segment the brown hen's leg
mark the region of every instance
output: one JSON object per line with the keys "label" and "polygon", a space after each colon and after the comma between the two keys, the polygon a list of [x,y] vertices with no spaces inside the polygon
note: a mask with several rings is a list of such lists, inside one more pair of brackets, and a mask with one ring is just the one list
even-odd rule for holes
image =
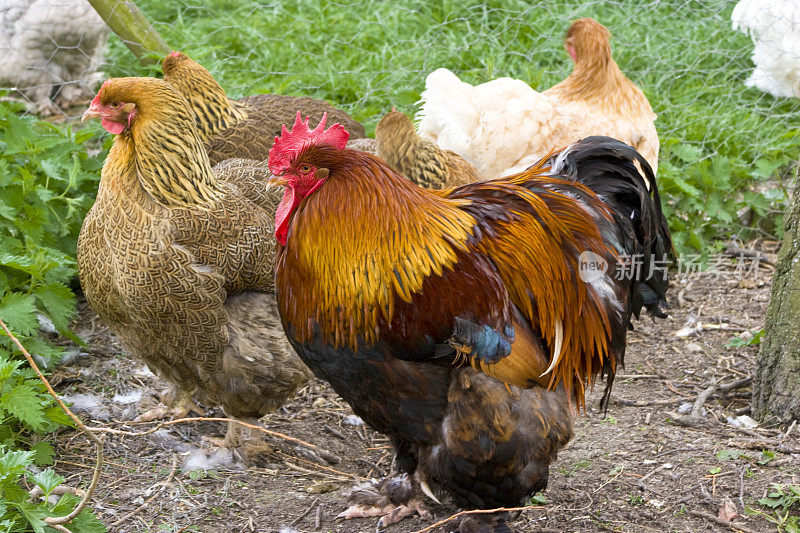
{"label": "brown hen's leg", "polygon": [[387,478],[382,481],[365,483],[354,487],[348,499],[350,507],[336,517],[347,519],[366,517],[381,517],[378,523],[379,528],[385,527],[417,513],[424,518],[430,518],[430,513],[423,503],[422,494],[417,485],[406,473],[397,476]]}
{"label": "brown hen's leg", "polygon": [[206,411],[200,407],[193,401],[191,392],[186,392],[182,390],[174,384],[170,384],[169,388],[160,395],[160,399],[163,405],[159,405],[146,411],[137,417],[136,421],[141,422],[145,422],[162,419],[178,419],[187,417],[192,412],[202,416],[206,415]]}
{"label": "brown hen's leg", "polygon": [[[270,453],[273,449],[263,440],[263,433],[255,429],[247,427],[235,422],[230,421],[224,439],[213,437],[203,437],[204,440],[217,446],[230,448],[246,463],[257,456]],[[258,425],[258,419],[244,419],[241,421],[254,425]]]}

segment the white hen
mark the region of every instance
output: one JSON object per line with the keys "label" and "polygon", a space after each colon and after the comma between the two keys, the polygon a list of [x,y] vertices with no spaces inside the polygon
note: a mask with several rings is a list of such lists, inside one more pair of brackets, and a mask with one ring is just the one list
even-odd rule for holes
{"label": "white hen", "polygon": [[59,111],[58,106],[66,107],[90,98],[94,93],[94,85],[102,79],[102,73],[97,73],[110,30],[86,0],[0,0],[0,54],[4,58],[0,63],[0,87],[16,90],[32,103],[34,110],[43,114],[53,114]]}
{"label": "white hen", "polygon": [[493,178],[524,170],[554,149],[559,149],[589,135],[606,135],[617,138],[635,147],[657,171],[659,142],[654,123],[656,116],[642,91],[624,75],[612,58],[608,30],[593,19],[583,18],[574,22],[567,33],[565,46],[575,62],[574,70],[568,78],[545,92],[539,93],[522,81],[509,78],[500,78],[475,86],[463,82],[449,70],[441,68],[429,74],[421,99],[421,108],[417,116],[420,136],[433,141],[442,148],[456,152],[476,167],[484,178]]}
{"label": "white hen", "polygon": [[731,17],[734,30],[739,30],[749,35],[755,46],[751,56],[756,67],[746,82],[746,86],[754,86],[777,97],[800,97],[800,0],[740,0],[733,10]]}

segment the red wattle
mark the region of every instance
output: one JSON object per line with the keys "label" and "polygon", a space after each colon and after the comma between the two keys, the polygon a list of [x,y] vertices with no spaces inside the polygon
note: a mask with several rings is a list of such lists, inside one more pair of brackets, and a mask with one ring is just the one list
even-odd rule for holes
{"label": "red wattle", "polygon": [[294,202],[295,195],[294,190],[291,186],[287,186],[285,190],[284,195],[276,211],[276,216],[275,233],[276,239],[281,245],[285,246],[287,241],[288,231],[288,227],[290,216],[295,207]]}
{"label": "red wattle", "polygon": [[115,134],[121,134],[125,129],[125,124],[121,124],[110,120],[105,118],[101,118],[101,124],[104,129],[110,133]]}

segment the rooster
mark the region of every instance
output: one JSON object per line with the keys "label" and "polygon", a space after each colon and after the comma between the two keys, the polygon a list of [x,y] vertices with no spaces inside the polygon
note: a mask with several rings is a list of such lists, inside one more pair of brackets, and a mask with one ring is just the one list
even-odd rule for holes
{"label": "rooster", "polygon": [[[375,131],[375,139],[377,147],[377,155],[386,161],[392,169],[406,177],[416,184],[427,188],[438,189],[472,183],[480,179],[476,169],[453,151],[443,150],[430,141],[422,139],[418,136],[410,119],[402,113],[392,109],[377,125]],[[349,142],[347,147],[352,147]]]}
{"label": "rooster", "polygon": [[[220,405],[228,416],[252,421],[276,409],[310,378],[310,373],[287,343],[278,318],[274,289],[273,267],[276,244],[272,235],[278,198],[263,188],[269,174],[264,164],[230,160],[212,170],[189,106],[181,95],[165,81],[153,78],[122,78],[105,81],[82,119],[100,118],[103,127],[116,136],[103,168],[97,199],[84,220],[79,238],[77,256],[81,284],[90,306],[121,339],[133,355],[143,360],[150,369],[173,384],[168,397],[184,415],[195,391],[210,403]],[[237,424],[230,424],[224,444],[245,454],[259,444],[251,439],[242,440]]]}
{"label": "rooster", "polygon": [[[431,486],[447,492],[461,506],[487,508],[514,505],[546,486],[549,464],[572,435],[571,406],[583,406],[585,389],[597,375],[606,374],[609,388],[617,366],[623,362],[629,319],[644,307],[662,317],[667,281],[658,264],[672,245],[652,172],[646,161],[632,148],[608,137],[590,137],[563,150],[548,168],[542,163],[519,175],[439,191],[423,189],[404,178],[375,156],[345,148],[348,134],[338,123],[326,130],[324,119],[314,130],[298,115],[291,131],[285,128],[269,152],[271,183],[287,187],[276,215],[276,291],[283,328],[297,353],[318,377],[328,381],[362,419],[392,440],[400,476],[354,490],[346,517],[381,515],[384,524],[422,508],[419,490],[435,498]],[[627,275],[614,275],[635,258],[641,264]]]}
{"label": "rooster", "polygon": [[207,69],[180,52],[174,51],[166,56],[162,63],[164,78],[176,88],[187,100],[194,114],[201,137],[205,143],[212,165],[229,158],[243,158],[257,160],[264,160],[275,136],[280,133],[282,124],[292,120],[297,108],[318,120],[325,113],[346,125],[349,130],[354,132],[354,138],[365,137],[364,127],[343,111],[336,108],[327,102],[306,97],[297,97],[268,94],[255,95],[236,100],[229,99],[224,90]]}
{"label": "rooster", "polygon": [[581,18],[572,23],[566,35],[565,46],[574,63],[574,69],[568,78],[542,93],[535,91],[523,81],[504,77],[476,86],[463,82],[449,70],[440,67],[426,78],[426,88],[421,95],[421,107],[418,114],[420,136],[434,142],[442,148],[456,152],[476,167],[483,177],[490,178],[512,174],[527,168],[552,150],[591,135],[607,135],[621,140],[637,149],[656,173],[659,143],[654,123],[656,116],[643,92],[624,75],[612,57],[609,30],[591,18]]}

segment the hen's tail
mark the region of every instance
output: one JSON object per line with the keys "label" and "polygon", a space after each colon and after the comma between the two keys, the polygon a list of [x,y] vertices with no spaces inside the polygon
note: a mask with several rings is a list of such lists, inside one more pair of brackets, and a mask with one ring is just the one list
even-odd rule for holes
{"label": "hen's tail", "polygon": [[555,175],[581,183],[596,193],[612,212],[617,235],[604,235],[607,243],[616,249],[622,261],[617,276],[630,283],[630,297],[628,301],[628,318],[632,315],[638,317],[643,306],[654,316],[664,317],[663,309],[668,307],[665,297],[668,286],[667,268],[669,255],[674,251],[666,219],[662,211],[660,198],[654,174],[648,163],[634,148],[610,137],[592,136],[571,145],[554,157],[551,162],[551,172]]}

